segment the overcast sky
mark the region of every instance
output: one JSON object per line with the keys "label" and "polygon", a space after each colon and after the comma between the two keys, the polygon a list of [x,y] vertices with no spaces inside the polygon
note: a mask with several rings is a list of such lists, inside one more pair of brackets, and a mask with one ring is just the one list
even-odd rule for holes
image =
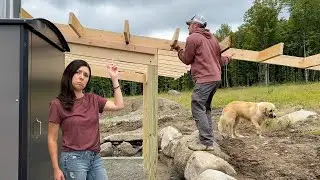
{"label": "overcast sky", "polygon": [[221,24],[226,23],[230,25],[235,31],[238,26],[242,24],[245,11],[252,5],[252,0],[200,0],[196,1],[186,0],[101,0],[22,0],[22,7],[34,17],[42,17],[54,22],[68,24],[68,12],[73,11],[83,26],[91,28],[100,29],[117,32],[123,32],[124,20],[129,20],[130,28],[131,33],[137,35],[148,36],[165,39],[172,39],[173,34],[176,27],[180,27],[180,35],[179,40],[184,41],[187,36],[187,28],[185,21],[189,19],[195,14],[201,14],[208,20],[208,28],[213,32],[218,29]]}

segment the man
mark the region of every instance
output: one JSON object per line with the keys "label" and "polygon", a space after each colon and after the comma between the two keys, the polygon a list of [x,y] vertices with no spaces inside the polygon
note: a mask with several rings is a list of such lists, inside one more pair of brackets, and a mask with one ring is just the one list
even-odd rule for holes
{"label": "man", "polygon": [[178,51],[178,57],[186,65],[191,65],[191,75],[195,83],[195,87],[192,94],[191,107],[193,117],[196,123],[197,128],[199,131],[199,141],[195,143],[189,143],[189,149],[201,151],[206,150],[212,151],[215,150],[212,124],[211,109],[211,105],[212,99],[217,89],[221,82],[221,67],[229,63],[231,56],[221,56],[221,49],[217,40],[206,28],[207,23],[204,17],[202,16],[195,15],[192,19],[186,22],[189,30],[189,35],[186,41],[185,50],[181,49],[178,44],[171,47],[177,51]]}

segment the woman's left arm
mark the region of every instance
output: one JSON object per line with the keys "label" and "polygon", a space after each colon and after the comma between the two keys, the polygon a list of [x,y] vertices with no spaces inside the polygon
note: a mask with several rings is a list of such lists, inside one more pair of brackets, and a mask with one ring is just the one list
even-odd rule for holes
{"label": "woman's left arm", "polygon": [[105,105],[104,107],[104,111],[115,111],[120,110],[124,108],[124,104],[123,97],[119,83],[118,78],[119,71],[118,73],[118,67],[112,64],[110,65],[108,65],[107,69],[110,75],[112,81],[114,93],[114,101],[112,101],[108,100]]}

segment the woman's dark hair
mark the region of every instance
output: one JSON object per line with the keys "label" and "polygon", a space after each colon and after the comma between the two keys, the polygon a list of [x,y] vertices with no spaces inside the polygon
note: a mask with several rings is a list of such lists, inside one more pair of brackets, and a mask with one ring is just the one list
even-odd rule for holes
{"label": "woman's dark hair", "polygon": [[69,111],[72,109],[76,97],[75,96],[74,89],[72,84],[72,80],[73,76],[77,71],[79,68],[83,66],[88,67],[89,71],[89,77],[88,84],[91,78],[91,69],[89,65],[86,61],[78,59],[77,59],[68,64],[63,73],[63,75],[61,79],[60,91],[58,96],[57,98],[61,101],[63,108]]}

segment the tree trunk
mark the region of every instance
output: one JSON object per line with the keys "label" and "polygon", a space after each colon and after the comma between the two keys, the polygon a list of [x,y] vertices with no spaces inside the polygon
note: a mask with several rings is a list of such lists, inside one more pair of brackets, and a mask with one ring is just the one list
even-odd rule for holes
{"label": "tree trunk", "polygon": [[269,83],[269,65],[267,64],[265,64],[265,85],[268,85]]}
{"label": "tree trunk", "polygon": [[225,73],[226,81],[226,87],[228,88],[229,87],[228,74],[228,65],[226,65],[226,75]]}

